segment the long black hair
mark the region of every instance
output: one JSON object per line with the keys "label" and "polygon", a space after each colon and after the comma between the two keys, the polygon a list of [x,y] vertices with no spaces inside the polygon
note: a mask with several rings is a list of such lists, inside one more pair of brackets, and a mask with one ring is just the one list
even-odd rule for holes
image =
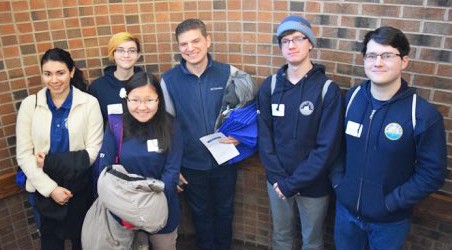
{"label": "long black hair", "polygon": [[70,71],[75,70],[74,76],[70,79],[70,84],[84,92],[88,91],[87,90],[87,85],[83,75],[83,72],[76,67],[70,53],[60,48],[54,48],[47,50],[41,59],[41,68],[46,62],[51,61],[56,61],[64,63]]}
{"label": "long black hair", "polygon": [[128,110],[126,100],[125,98],[123,104],[125,110],[123,119],[124,123],[124,138],[128,138],[133,137],[145,140],[153,139],[157,139],[159,148],[164,152],[170,149],[172,134],[172,119],[165,109],[165,103],[162,89],[157,78],[153,75],[142,72],[135,73],[127,84],[125,88],[127,95],[134,89],[140,87],[148,85],[156,91],[159,101],[157,110],[154,116],[147,122],[141,123],[133,117]]}

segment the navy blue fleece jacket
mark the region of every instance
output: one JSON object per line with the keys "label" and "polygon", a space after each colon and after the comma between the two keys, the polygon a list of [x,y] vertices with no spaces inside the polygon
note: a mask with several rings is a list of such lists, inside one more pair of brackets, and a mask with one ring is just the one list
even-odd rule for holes
{"label": "navy blue fleece jacket", "polygon": [[[338,165],[332,172],[332,183],[335,188],[338,202],[344,206],[351,212],[365,220],[373,222],[391,222],[409,218],[412,213],[413,206],[430,193],[435,191],[442,186],[446,172],[446,149],[445,130],[442,117],[434,107],[421,97],[417,96],[415,112],[415,126],[413,126],[412,111],[414,90],[408,87],[403,79],[401,87],[393,97],[377,108],[373,108],[372,97],[370,93],[370,80],[362,83],[348,109],[345,120],[345,135],[346,147],[345,166]],[[350,98],[356,87],[347,92],[346,103],[350,103]]]}
{"label": "navy blue fleece jacket", "polygon": [[[290,83],[286,76],[287,64],[278,70],[276,78],[276,84],[273,94],[271,94],[271,76],[265,80],[259,92],[258,99],[259,120],[258,135],[259,152],[261,160],[266,170],[267,178],[270,184],[277,182],[281,191],[287,198],[299,193],[304,196],[313,197],[319,197],[329,194],[330,189],[328,177],[329,168],[339,155],[342,128],[343,124],[343,101],[339,87],[333,82],[329,87],[327,92],[322,101],[322,89],[327,78],[324,66],[315,64],[312,69],[307,73],[305,77],[295,84]],[[284,109],[284,116],[276,116],[272,114],[272,105]]]}
{"label": "navy blue fleece jacket", "polygon": [[186,168],[200,170],[206,170],[218,167],[218,165],[208,150],[199,139],[204,136],[213,133],[215,128],[215,122],[221,108],[224,89],[229,78],[230,74],[230,65],[225,64],[215,61],[208,54],[208,66],[201,76],[199,77],[189,72],[185,66],[186,62],[182,59],[180,64],[166,72],[162,77],[161,83],[164,94],[167,111],[171,114],[175,116],[181,126],[183,143],[183,157],[182,166]]}

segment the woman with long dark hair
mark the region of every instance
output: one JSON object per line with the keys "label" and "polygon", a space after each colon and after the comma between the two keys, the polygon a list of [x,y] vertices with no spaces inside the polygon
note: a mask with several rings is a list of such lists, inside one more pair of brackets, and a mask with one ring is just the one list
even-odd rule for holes
{"label": "woman with long dark hair", "polygon": [[[122,117],[123,129],[122,140],[122,145],[115,145],[116,141],[114,132],[107,126],[100,155],[99,166],[103,167],[116,163],[121,164],[129,173],[160,180],[165,184],[164,191],[168,204],[168,218],[166,226],[158,232],[148,235],[153,250],[176,250],[177,228],[179,224],[180,213],[179,202],[177,194],[177,186],[179,179],[182,151],[182,143],[180,139],[180,131],[172,116],[165,111],[165,102],[159,82],[153,75],[148,75],[144,72],[139,72],[134,74],[124,89],[120,91],[120,95],[123,100],[124,113]],[[116,155],[116,148],[120,146],[119,155]]]}
{"label": "woman with long dark hair", "polygon": [[77,69],[69,52],[59,48],[54,48],[46,51],[41,60],[41,81],[46,86],[36,94],[29,96],[22,101],[18,114],[16,126],[17,150],[17,161],[27,177],[26,188],[27,192],[36,192],[37,200],[36,205],[41,216],[41,249],[45,250],[64,249],[66,239],[70,239],[72,243],[72,249],[81,249],[80,235],[84,217],[92,202],[92,186],[90,166],[95,160],[101,146],[103,135],[103,121],[98,102],[95,98],[86,93],[86,85],[81,71]]}

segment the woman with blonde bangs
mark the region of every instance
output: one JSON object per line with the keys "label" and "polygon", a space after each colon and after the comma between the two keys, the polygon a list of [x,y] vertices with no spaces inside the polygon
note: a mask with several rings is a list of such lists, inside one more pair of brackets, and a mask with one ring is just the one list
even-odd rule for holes
{"label": "woman with blonde bangs", "polygon": [[98,99],[101,109],[104,122],[107,122],[108,112],[108,106],[114,104],[121,104],[121,100],[119,94],[120,89],[124,87],[135,73],[143,71],[141,67],[135,66],[140,57],[141,48],[140,47],[140,43],[139,38],[128,32],[120,32],[113,35],[109,41],[108,46],[108,57],[110,61],[115,63],[115,65],[109,65],[104,70],[104,75],[96,79],[89,87],[88,92]]}

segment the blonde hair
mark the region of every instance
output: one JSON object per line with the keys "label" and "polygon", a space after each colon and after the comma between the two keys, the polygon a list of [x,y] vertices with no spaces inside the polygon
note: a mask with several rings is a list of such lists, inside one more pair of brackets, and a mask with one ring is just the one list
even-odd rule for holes
{"label": "blonde hair", "polygon": [[139,38],[135,36],[128,32],[120,32],[115,34],[110,38],[110,39],[108,43],[108,57],[110,61],[114,61],[114,55],[113,55],[117,47],[121,44],[128,41],[133,41],[136,43],[137,47],[137,51],[139,52],[141,51],[140,47],[140,43]]}

